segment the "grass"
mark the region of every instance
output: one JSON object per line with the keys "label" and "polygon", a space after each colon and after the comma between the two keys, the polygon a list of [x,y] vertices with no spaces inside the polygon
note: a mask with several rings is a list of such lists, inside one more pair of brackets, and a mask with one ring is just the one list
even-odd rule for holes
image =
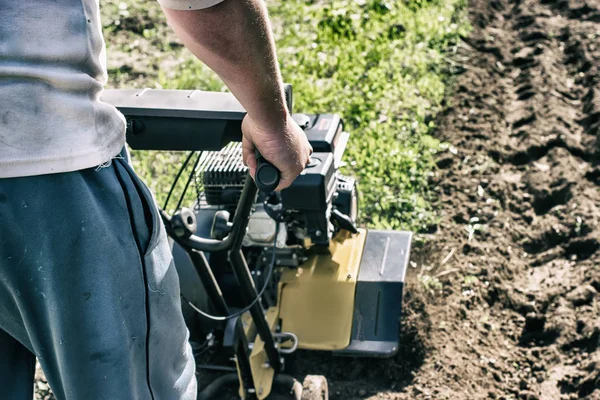
{"label": "grass", "polygon": [[[435,115],[439,110],[449,79],[447,58],[458,40],[468,30],[464,16],[465,0],[414,0],[410,1],[358,0],[309,1],[305,0],[278,0],[267,2],[273,22],[284,80],[294,85],[297,112],[333,112],[341,115],[351,136],[342,172],[356,177],[360,184],[362,222],[371,227],[425,231],[436,220],[431,207],[428,179],[434,167],[433,156],[442,146],[432,135]],[[138,0],[119,1],[107,0],[102,5],[105,32],[108,44],[110,87],[154,87],[186,89],[225,90],[218,78],[177,43],[155,3]],[[134,154],[137,169],[150,185],[161,202],[182,155],[177,153],[145,153]]]}

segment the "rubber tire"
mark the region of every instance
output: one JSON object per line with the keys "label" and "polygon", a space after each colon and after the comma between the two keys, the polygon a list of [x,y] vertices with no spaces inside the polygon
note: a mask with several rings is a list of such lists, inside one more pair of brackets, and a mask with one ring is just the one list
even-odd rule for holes
{"label": "rubber tire", "polygon": [[303,382],[303,388],[301,400],[328,400],[329,398],[328,386],[327,381],[325,377],[321,375],[307,375]]}

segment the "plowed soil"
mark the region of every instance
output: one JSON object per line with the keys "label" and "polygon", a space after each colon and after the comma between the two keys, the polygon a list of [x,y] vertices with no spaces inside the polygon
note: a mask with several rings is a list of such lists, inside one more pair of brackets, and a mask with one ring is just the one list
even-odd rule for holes
{"label": "plowed soil", "polygon": [[438,118],[438,136],[451,147],[437,159],[439,168],[432,182],[439,196],[440,219],[437,231],[413,255],[413,274],[406,290],[407,304],[402,326],[402,346],[397,357],[391,360],[341,360],[324,355],[303,354],[296,363],[296,374],[321,373],[329,377],[331,396],[335,399],[600,399],[600,156],[600,2],[596,0],[471,0],[469,15],[474,28],[453,58],[459,73],[453,93],[449,94],[446,111]]}

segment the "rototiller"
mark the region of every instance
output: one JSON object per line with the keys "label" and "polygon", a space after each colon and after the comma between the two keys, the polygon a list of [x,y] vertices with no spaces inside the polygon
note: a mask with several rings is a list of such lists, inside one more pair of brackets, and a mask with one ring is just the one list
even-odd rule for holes
{"label": "rototiller", "polygon": [[[283,398],[275,393],[286,393],[284,398],[319,400],[328,399],[327,381],[321,376],[308,376],[302,385],[284,373],[286,356],[298,349],[331,351],[340,356],[367,357],[390,357],[398,350],[403,285],[411,241],[410,232],[365,230],[357,228],[358,196],[355,181],[338,173],[348,139],[339,116],[331,114],[306,115],[294,113],[294,118],[304,130],[314,150],[311,162],[290,187],[278,193],[272,192],[278,183],[278,171],[259,155],[255,184],[242,162],[241,123],[246,111],[231,94],[199,91],[146,90],[107,90],[102,99],[116,106],[127,118],[127,141],[131,148],[142,150],[191,151],[175,181],[195,154],[193,170],[186,183],[184,193],[192,181],[196,191],[196,201],[187,208],[177,207],[174,216],[160,210],[168,234],[172,240],[174,260],[180,279],[183,312],[197,356],[213,348],[236,364],[231,366],[203,364],[201,367],[233,372],[225,374],[200,391],[199,399],[222,399],[224,386],[239,383],[239,396],[244,399]],[[292,87],[286,86],[286,97],[290,111],[292,107]]]}

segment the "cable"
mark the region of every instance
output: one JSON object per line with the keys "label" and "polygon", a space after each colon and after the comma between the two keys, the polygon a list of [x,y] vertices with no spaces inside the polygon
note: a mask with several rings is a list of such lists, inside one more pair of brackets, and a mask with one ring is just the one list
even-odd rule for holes
{"label": "cable", "polygon": [[204,354],[208,351],[209,351],[211,347],[210,340],[206,340],[202,345],[196,347],[192,347],[192,352],[195,357],[197,357]]}
{"label": "cable", "polygon": [[214,321],[224,321],[241,316],[243,314],[251,309],[261,298],[269,285],[275,265],[276,261],[276,249],[277,239],[279,232],[279,222],[276,225],[275,239],[273,245],[272,255],[271,260],[265,281],[262,288],[255,299],[247,306],[241,310],[227,316],[215,316],[207,313],[201,310],[188,300],[182,295],[181,296],[186,303],[199,314],[204,317]]}
{"label": "cable", "polygon": [[195,151],[191,151],[179,170],[175,178],[169,191],[163,207],[164,210],[167,210],[167,207],[170,199],[178,181],[181,175],[187,166],[192,157]]}
{"label": "cable", "polygon": [[195,174],[196,169],[199,163],[202,154],[200,151],[194,165],[191,171],[185,186],[177,204],[175,210],[179,210],[189,186]]}
{"label": "cable", "polygon": [[216,365],[201,364],[197,364],[195,368],[199,369],[228,372],[237,372],[237,368],[233,367],[229,367]]}

